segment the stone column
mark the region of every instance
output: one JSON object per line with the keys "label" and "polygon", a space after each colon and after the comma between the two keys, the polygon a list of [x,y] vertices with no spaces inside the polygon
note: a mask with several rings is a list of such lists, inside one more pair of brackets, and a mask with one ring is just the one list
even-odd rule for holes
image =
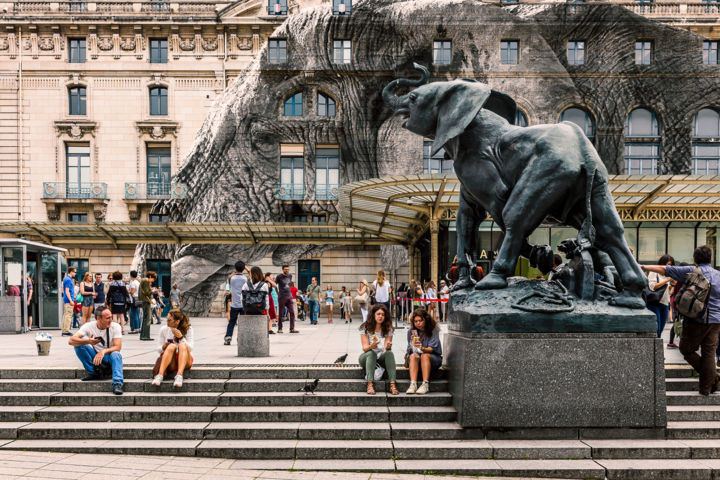
{"label": "stone column", "polygon": [[437,287],[438,284],[438,271],[439,267],[438,258],[438,247],[439,225],[439,221],[436,219],[430,219],[431,245],[431,276],[430,280],[434,282]]}
{"label": "stone column", "polygon": [[264,315],[239,315],[237,318],[237,353],[239,357],[270,357],[269,350],[268,318]]}
{"label": "stone column", "polygon": [[414,255],[415,249],[413,245],[408,246],[409,269],[409,273],[408,284],[414,277],[415,260]]}

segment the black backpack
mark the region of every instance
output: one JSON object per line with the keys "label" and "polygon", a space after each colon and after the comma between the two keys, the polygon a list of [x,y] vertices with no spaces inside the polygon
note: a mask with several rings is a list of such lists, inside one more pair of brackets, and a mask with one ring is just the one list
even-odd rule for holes
{"label": "black backpack", "polygon": [[252,283],[248,282],[248,289],[243,292],[243,310],[245,315],[262,315],[265,310],[266,302],[267,291],[260,290],[264,282],[260,282],[256,285],[252,285]]}
{"label": "black backpack", "polygon": [[125,288],[118,285],[114,285],[110,287],[109,300],[112,305],[121,306],[125,306],[126,302],[126,296],[123,290]]}

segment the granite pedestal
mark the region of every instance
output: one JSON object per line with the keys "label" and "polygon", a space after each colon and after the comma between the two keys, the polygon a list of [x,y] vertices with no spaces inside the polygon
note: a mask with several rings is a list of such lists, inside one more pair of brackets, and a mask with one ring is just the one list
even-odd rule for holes
{"label": "granite pedestal", "polygon": [[239,315],[237,318],[237,349],[239,357],[269,357],[269,347],[268,320],[266,315]]}
{"label": "granite pedestal", "polygon": [[21,333],[22,325],[22,310],[21,297],[13,296],[0,296],[0,334]]}
{"label": "granite pedestal", "polygon": [[666,423],[666,407],[663,344],[656,336],[656,316],[645,310],[618,309],[600,301],[594,302],[595,313],[584,322],[583,309],[591,310],[589,305],[578,305],[579,312],[545,313],[520,311],[498,297],[513,292],[454,292],[451,302],[446,352],[454,405],[458,411],[458,421],[463,427],[483,429],[488,438],[594,438],[610,435],[616,438],[654,438],[663,436]]}

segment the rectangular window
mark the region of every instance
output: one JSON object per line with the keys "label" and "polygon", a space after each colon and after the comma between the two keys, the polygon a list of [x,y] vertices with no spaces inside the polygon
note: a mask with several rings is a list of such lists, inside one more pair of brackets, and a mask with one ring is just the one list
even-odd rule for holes
{"label": "rectangular window", "polygon": [[68,6],[69,11],[72,12],[82,12],[87,11],[87,1],[85,0],[70,0]]}
{"label": "rectangular window", "polygon": [[167,223],[168,221],[168,215],[166,214],[149,214],[149,222],[152,223]]}
{"label": "rectangular window", "polygon": [[449,65],[451,62],[452,44],[452,40],[436,40],[433,44],[433,63],[437,65]]}
{"label": "rectangular window", "polygon": [[653,0],[635,0],[635,3],[638,4],[634,10],[638,14],[647,14],[653,12],[653,5],[652,7]]}
{"label": "rectangular window", "polygon": [[652,175],[659,174],[660,168],[660,149],[659,144],[653,143],[635,143],[625,144],[625,174],[631,175],[635,174]]}
{"label": "rectangular window", "polygon": [[339,182],[339,150],[336,148],[317,148],[316,153],[316,192],[315,196],[317,200],[337,200],[338,196]]}
{"label": "rectangular window", "polygon": [[442,147],[434,156],[429,155],[432,149],[432,141],[425,140],[423,143],[423,173],[430,174],[436,173],[440,174],[449,173],[454,173],[454,161],[451,159],[445,159],[445,151]]}
{"label": "rectangular window", "polygon": [[334,40],[333,45],[333,62],[337,64],[347,64],[351,63],[352,49],[352,44],[351,40]]}
{"label": "rectangular window", "polygon": [[302,156],[282,156],[280,164],[280,183],[279,198],[285,200],[302,200],[304,197],[304,160]]}
{"label": "rectangular window", "polygon": [[90,196],[90,149],[89,145],[66,145],[66,198],[89,198]]}
{"label": "rectangular window", "polygon": [[692,158],[693,162],[693,175],[720,175],[720,144],[707,143],[709,144],[693,144],[693,154]]}
{"label": "rectangular window", "polygon": [[168,92],[167,88],[163,87],[155,87],[150,89],[150,115],[168,115]]}
{"label": "rectangular window", "polygon": [[268,15],[287,15],[288,11],[287,0],[268,0]]}
{"label": "rectangular window", "polygon": [[347,15],[351,14],[352,6],[352,0],[333,0],[333,14],[338,15]]}
{"label": "rectangular window", "polygon": [[327,215],[312,215],[312,223],[327,223]]}
{"label": "rectangular window", "polygon": [[68,40],[69,45],[68,48],[68,63],[86,63],[86,40],[83,38],[72,38]]}
{"label": "rectangular window", "polygon": [[569,65],[581,65],[585,64],[585,41],[568,41],[567,50],[567,60]]}
{"label": "rectangular window", "polygon": [[635,64],[640,65],[650,65],[652,61],[653,45],[653,41],[644,40],[636,41],[635,46]]}
{"label": "rectangular window", "polygon": [[87,214],[83,213],[68,213],[67,218],[68,216],[68,222],[75,223],[87,223]]}
{"label": "rectangular window", "polygon": [[69,115],[86,115],[86,87],[73,87],[68,90],[69,98]]}
{"label": "rectangular window", "polygon": [[168,12],[169,10],[169,1],[167,0],[150,0],[150,11],[153,12]]}
{"label": "rectangular window", "polygon": [[519,64],[519,42],[516,40],[501,40],[501,64]]}
{"label": "rectangular window", "polygon": [[710,65],[718,65],[718,41],[703,41],[703,64]]}
{"label": "rectangular window", "polygon": [[167,39],[150,39],[150,63],[168,63],[168,43]]}
{"label": "rectangular window", "polygon": [[76,275],[75,277],[78,281],[78,283],[82,281],[84,274],[89,271],[89,260],[87,259],[75,258],[71,258],[67,260],[68,267],[76,267]]}
{"label": "rectangular window", "polygon": [[292,218],[292,222],[295,223],[306,223],[308,222],[307,215],[293,215]]}
{"label": "rectangular window", "polygon": [[268,39],[268,57],[269,63],[276,64],[285,63],[287,60],[287,41],[284,39]]}
{"label": "rectangular window", "polygon": [[171,176],[171,158],[170,147],[147,147],[147,197],[158,196],[166,196],[170,195]]}

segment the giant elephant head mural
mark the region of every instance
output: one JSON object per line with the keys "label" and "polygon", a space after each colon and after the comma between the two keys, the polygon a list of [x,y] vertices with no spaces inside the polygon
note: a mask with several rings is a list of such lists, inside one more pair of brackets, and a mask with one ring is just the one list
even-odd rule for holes
{"label": "giant elephant head mural", "polygon": [[[391,174],[418,173],[422,163],[422,139],[401,128],[401,122],[383,102],[380,92],[389,81],[412,71],[413,62],[432,65],[434,39],[452,39],[451,63],[431,67],[435,79],[466,77],[479,80],[514,97],[536,123],[555,122],[559,106],[585,100],[601,87],[600,79],[580,86],[564,65],[556,43],[579,28],[606,45],[614,45],[624,36],[634,38],[632,29],[594,30],[590,18],[608,22],[621,21],[645,25],[650,21],[632,15],[620,7],[608,5],[603,11],[590,7],[572,17],[565,15],[566,5],[546,5],[531,11],[465,0],[361,0],[354,3],[352,16],[333,15],[329,4],[292,14],[272,36],[287,40],[287,62],[280,64],[269,63],[267,48],[262,50],[247,69],[217,98],[174,180],[188,184],[188,198],[163,201],[155,205],[153,211],[167,213],[172,222],[286,221],[292,214],[274,194],[279,180],[280,144],[303,145],[305,199],[304,214],[326,213],[330,221],[340,220],[334,203],[313,201],[315,180],[315,149],[326,144],[337,145],[340,153],[339,184]],[[270,254],[278,266],[332,247],[325,245],[196,245],[166,246],[140,245],[136,252],[136,263],[145,258],[171,258],[174,277],[184,292],[184,307],[192,316],[205,314],[236,259],[252,263]],[[518,38],[534,57],[532,62],[518,67],[537,72],[520,79],[504,74],[509,69],[500,64],[498,49],[500,38]],[[333,62],[334,39],[349,39],[353,48],[350,63]],[[283,116],[283,101],[298,93],[302,93],[303,116]],[[336,101],[336,117],[317,115],[316,103],[319,93]],[[622,92],[613,97],[631,105],[636,87],[630,79]],[[607,105],[607,123],[623,125],[616,103]],[[534,20],[539,14],[553,18],[552,29]],[[621,62],[613,67],[620,72],[625,66]],[[400,82],[399,89],[415,86]],[[695,38],[687,32],[677,34]]]}

